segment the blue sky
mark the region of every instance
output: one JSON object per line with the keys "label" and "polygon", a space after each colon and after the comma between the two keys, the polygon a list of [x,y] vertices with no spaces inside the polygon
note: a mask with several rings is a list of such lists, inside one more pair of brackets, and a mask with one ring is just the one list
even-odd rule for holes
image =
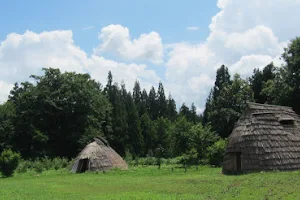
{"label": "blue sky", "polygon": [[[29,0],[23,3],[18,0],[7,0],[1,3],[0,10],[0,22],[1,26],[0,39],[3,40],[10,32],[22,33],[28,30],[38,32],[56,30],[72,30],[76,44],[80,46],[86,52],[91,53],[93,48],[98,44],[97,35],[102,27],[111,24],[121,24],[129,28],[132,38],[138,37],[142,33],[146,33],[154,30],[160,33],[164,43],[172,43],[180,41],[198,42],[205,39],[209,33],[208,25],[210,24],[211,17],[216,14],[219,10],[216,5],[216,0],[203,1],[195,0],[178,1],[164,0],[149,0],[118,1],[114,0],[109,1],[97,0],[66,0],[62,1],[58,0],[47,1]],[[200,31],[187,31],[186,26],[196,26],[200,28]],[[85,31],[82,29],[93,26],[93,28]]]}
{"label": "blue sky", "polygon": [[0,103],[5,102],[8,94],[14,83],[28,80],[29,75],[41,73],[41,67],[55,67],[65,71],[87,72],[98,81],[105,84],[108,71],[112,71],[115,81],[119,82],[124,81],[130,90],[135,80],[139,80],[142,86],[149,90],[152,85],[156,86],[160,80],[164,83],[166,93],[171,93],[179,106],[184,102],[189,105],[194,102],[199,112],[202,112],[209,92],[214,83],[216,69],[224,64],[228,67],[231,74],[238,73],[244,78],[249,77],[254,68],[261,68],[273,61],[278,67],[283,64],[279,58],[290,39],[300,35],[300,11],[300,0],[205,0],[201,1],[197,0],[175,1],[168,0],[134,1],[66,0],[62,1],[54,0],[28,0],[24,1],[10,0],[0,1]]}

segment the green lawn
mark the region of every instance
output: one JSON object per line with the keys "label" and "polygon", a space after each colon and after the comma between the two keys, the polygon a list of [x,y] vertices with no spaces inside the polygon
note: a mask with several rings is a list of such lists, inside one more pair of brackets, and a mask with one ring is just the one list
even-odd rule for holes
{"label": "green lawn", "polygon": [[256,173],[244,175],[234,176],[223,175],[220,168],[201,167],[195,171],[195,167],[191,168],[185,173],[183,169],[175,168],[173,172],[170,167],[162,167],[161,171],[153,167],[140,167],[138,168],[132,168],[127,171],[113,171],[105,173],[95,173],[71,174],[66,171],[46,171],[39,175],[33,173],[17,174],[11,178],[0,178],[0,199],[18,199],[22,200],[27,199],[73,199],[144,199],[228,199],[300,199],[300,171],[290,172],[280,172]]}

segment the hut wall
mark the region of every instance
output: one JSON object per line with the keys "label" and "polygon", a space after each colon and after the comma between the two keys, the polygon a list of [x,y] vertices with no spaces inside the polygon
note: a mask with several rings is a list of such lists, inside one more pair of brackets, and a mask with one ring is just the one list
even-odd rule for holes
{"label": "hut wall", "polygon": [[237,166],[235,155],[234,152],[242,152],[241,157],[241,170],[245,172],[263,170],[291,170],[300,169],[300,118],[291,108],[278,106],[249,103],[237,123],[229,138],[228,144],[223,164],[223,172],[236,172]]}

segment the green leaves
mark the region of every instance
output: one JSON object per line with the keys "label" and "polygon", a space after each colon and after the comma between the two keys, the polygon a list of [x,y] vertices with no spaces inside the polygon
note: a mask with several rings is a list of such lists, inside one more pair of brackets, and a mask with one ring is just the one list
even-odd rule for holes
{"label": "green leaves", "polygon": [[13,175],[14,172],[18,165],[21,158],[20,154],[12,151],[11,149],[7,149],[3,151],[2,152],[0,156],[0,171],[4,177],[8,177]]}

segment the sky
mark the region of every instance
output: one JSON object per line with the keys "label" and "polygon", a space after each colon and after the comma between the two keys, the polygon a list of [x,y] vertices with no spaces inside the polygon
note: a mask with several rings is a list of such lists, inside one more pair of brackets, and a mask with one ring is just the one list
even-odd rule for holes
{"label": "sky", "polygon": [[205,0],[165,1],[151,0],[104,1],[100,0],[67,0],[61,1],[55,0],[47,1],[29,0],[25,1],[9,0],[1,0],[0,8],[0,103],[6,102],[7,97],[15,82],[28,81],[31,74],[40,74],[43,67],[59,68],[63,71],[74,71],[80,73],[88,73],[96,80],[105,85],[108,71],[111,70],[116,82],[124,81],[130,91],[135,81],[139,80],[141,87],[148,90],[153,86],[157,87],[160,80],[163,84],[167,95],[171,94],[176,101],[179,108],[184,101],[188,106],[194,102],[199,113],[203,111],[208,94],[214,84],[216,69],[224,64],[228,67],[231,74],[238,73],[244,78],[249,77],[254,68],[262,68],[273,61],[278,67],[283,64],[279,58],[290,40],[300,35],[300,11],[300,0]]}

